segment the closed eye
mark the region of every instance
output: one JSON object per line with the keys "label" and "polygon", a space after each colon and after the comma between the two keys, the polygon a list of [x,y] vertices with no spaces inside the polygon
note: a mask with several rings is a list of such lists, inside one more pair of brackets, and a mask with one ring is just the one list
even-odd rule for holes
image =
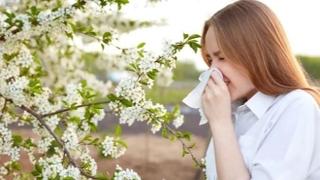
{"label": "closed eye", "polygon": [[206,55],[206,59],[209,64],[210,66],[212,62],[212,61],[211,57],[208,55]]}

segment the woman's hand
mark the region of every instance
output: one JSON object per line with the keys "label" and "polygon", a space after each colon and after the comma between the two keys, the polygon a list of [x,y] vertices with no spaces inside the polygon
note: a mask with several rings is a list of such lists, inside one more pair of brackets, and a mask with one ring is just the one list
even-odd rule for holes
{"label": "woman's hand", "polygon": [[202,105],[204,113],[206,116],[210,124],[210,126],[212,126],[216,123],[230,123],[231,119],[231,99],[230,94],[228,90],[228,88],[224,81],[213,71],[213,72],[209,79],[206,87],[202,95]]}

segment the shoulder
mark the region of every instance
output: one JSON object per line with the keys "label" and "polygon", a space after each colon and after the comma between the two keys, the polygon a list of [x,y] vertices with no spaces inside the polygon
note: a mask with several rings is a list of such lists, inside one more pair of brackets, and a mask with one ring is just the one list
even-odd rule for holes
{"label": "shoulder", "polygon": [[279,100],[279,104],[294,108],[305,109],[310,109],[319,110],[319,106],[315,99],[311,94],[304,90],[300,89],[296,89],[287,93],[280,95]]}
{"label": "shoulder", "polygon": [[296,89],[284,94],[279,95],[276,99],[276,102],[272,106],[267,116],[269,118],[274,119],[275,122],[279,120],[285,124],[292,124],[290,125],[309,122],[311,124],[320,122],[320,109],[318,104],[311,94],[304,90]]}

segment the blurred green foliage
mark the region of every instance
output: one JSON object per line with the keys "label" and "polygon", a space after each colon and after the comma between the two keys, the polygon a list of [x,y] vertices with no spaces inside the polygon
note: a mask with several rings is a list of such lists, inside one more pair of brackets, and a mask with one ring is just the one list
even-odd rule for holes
{"label": "blurred green foliage", "polygon": [[176,81],[195,81],[197,80],[200,73],[201,72],[197,69],[196,68],[193,62],[190,60],[191,61],[180,62],[178,61],[176,65],[176,69],[174,69],[174,75],[173,79]]}
{"label": "blurred green foliage", "polygon": [[311,78],[315,79],[320,80],[320,57],[311,56],[307,56],[299,55],[297,57],[306,71],[310,76]]}
{"label": "blurred green foliage", "polygon": [[150,90],[146,91],[146,96],[148,99],[152,99],[155,102],[163,104],[175,104],[180,103],[185,96],[190,92],[192,88],[191,85],[195,85],[190,83],[190,87],[178,88],[169,87],[165,88],[157,86],[155,86]]}

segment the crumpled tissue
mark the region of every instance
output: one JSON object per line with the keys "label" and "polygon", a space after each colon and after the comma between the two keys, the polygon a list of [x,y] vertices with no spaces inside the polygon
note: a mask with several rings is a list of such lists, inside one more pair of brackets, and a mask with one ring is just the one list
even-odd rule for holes
{"label": "crumpled tissue", "polygon": [[223,79],[223,76],[220,70],[214,66],[205,71],[200,74],[199,79],[200,83],[181,101],[184,103],[188,106],[195,109],[198,109],[200,114],[200,121],[199,125],[202,125],[207,123],[208,121],[202,109],[201,97],[209,79],[212,73],[217,74],[219,78]]}

